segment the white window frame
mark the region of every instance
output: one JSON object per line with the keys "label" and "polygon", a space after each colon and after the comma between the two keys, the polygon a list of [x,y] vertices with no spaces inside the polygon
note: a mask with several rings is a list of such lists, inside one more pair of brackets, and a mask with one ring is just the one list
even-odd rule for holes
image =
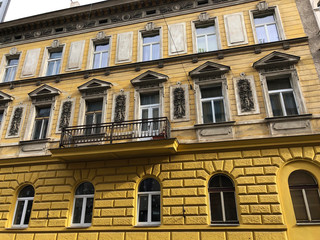
{"label": "white window frame", "polygon": [[106,67],[110,66],[111,57],[112,47],[112,38],[110,35],[106,36],[104,32],[99,32],[96,38],[92,38],[90,41],[89,46],[88,55],[86,69],[93,69],[94,60],[95,46],[101,44],[107,44],[109,45],[108,56],[108,63]]}
{"label": "white window frame", "polygon": [[[260,44],[256,32],[256,27],[254,21],[254,16],[266,13],[273,13],[274,19],[275,17],[275,22],[279,38],[279,41],[283,40],[287,39],[286,38],[279,10],[277,6],[270,6],[266,11],[262,11],[260,12],[257,10],[249,10],[249,14],[251,23],[254,40],[256,44]],[[268,41],[264,43],[266,43],[270,42],[268,38]],[[268,31],[266,31],[267,36],[268,35]]]}
{"label": "white window frame", "polygon": [[262,86],[264,95],[264,99],[266,107],[267,116],[270,117],[274,117],[273,114],[269,92],[267,84],[267,80],[270,79],[275,79],[279,78],[288,77],[290,80],[291,85],[297,108],[297,111],[299,115],[308,113],[307,112],[303,98],[302,96],[300,84],[299,82],[297,73],[293,67],[291,67],[291,69],[286,70],[282,70],[271,72],[260,72],[260,79],[262,83]]}
{"label": "white window frame", "polygon": [[[27,228],[28,226],[28,224],[24,224],[22,223],[26,220],[25,219],[27,208],[29,201],[34,201],[34,197],[18,197],[16,201],[15,209],[12,221],[12,228]],[[23,207],[21,219],[20,224],[14,224],[14,222],[17,212],[17,208],[19,200],[20,201],[24,201],[24,207]],[[19,193],[20,195],[21,190],[28,186],[26,186],[20,190]],[[32,210],[33,205],[32,203],[31,212]],[[31,218],[31,214],[30,217],[29,222]]]}
{"label": "white window frame", "polygon": [[[62,58],[62,50],[60,51],[53,51],[49,52],[48,57],[47,63],[47,67],[46,76],[50,76],[59,74],[61,70]],[[48,67],[50,63],[52,63],[53,61],[53,74],[48,75]],[[51,58],[51,54],[56,53],[58,53],[61,52],[61,57],[59,58]],[[59,61],[59,67],[58,69],[57,64]]]}
{"label": "white window frame", "polygon": [[60,52],[61,50],[61,58],[59,58],[60,62],[60,67],[58,72],[56,75],[61,73],[63,65],[63,61],[65,52],[65,48],[66,44],[62,44],[57,47],[47,47],[45,48],[43,58],[40,72],[40,76],[55,76],[53,75],[47,75],[47,71],[49,62],[52,61],[56,60],[57,59],[51,60],[50,59],[50,54],[56,52]]}
{"label": "white window frame", "polygon": [[[3,82],[10,82],[14,81],[17,74],[17,71],[19,63],[19,57],[15,57],[17,58],[7,58],[7,63],[4,71]],[[18,60],[18,63],[15,65],[9,65],[9,62],[12,60]],[[5,80],[8,73],[10,77],[9,76],[9,81],[5,81]],[[13,69],[15,69],[15,73],[14,74],[12,73]]]}
{"label": "white window frame", "polygon": [[[18,63],[16,66],[16,72],[14,77],[12,81],[14,81],[18,75],[18,70],[21,64],[21,56],[22,52],[18,52],[16,48],[12,48],[10,51],[10,53],[6,54],[3,55],[0,66],[0,76],[1,82],[5,82],[4,81],[6,74],[6,68],[7,70],[9,60],[14,59],[18,59]],[[10,82],[9,80],[8,82]]]}
{"label": "white window frame", "polygon": [[[212,51],[216,51],[220,49],[221,49],[221,43],[219,31],[219,25],[218,18],[216,17],[212,18],[209,19],[209,20],[202,22],[198,20],[194,21],[191,21],[192,30],[193,48],[193,52],[196,53],[202,53],[200,52],[198,52],[198,46],[197,48],[198,43],[197,38],[198,36],[196,32],[197,26],[204,26],[208,25],[209,26],[213,25],[215,28],[215,33],[211,34],[216,36],[217,44],[217,49]],[[204,51],[203,52],[208,52],[208,45],[207,35],[205,35],[206,37],[206,41],[207,45],[206,47],[207,49]]]}
{"label": "white window frame", "polygon": [[[85,211],[87,204],[87,199],[89,198],[93,198],[93,203],[94,201],[94,194],[89,194],[85,195],[75,195],[74,198],[72,214],[71,223],[71,227],[89,227],[92,225],[92,221],[91,223],[84,223],[85,215]],[[74,214],[76,199],[80,199],[81,198],[83,199],[81,211],[81,216],[80,223],[73,223]],[[92,218],[93,216],[93,210],[92,212]],[[79,184],[78,188],[80,186]]]}
{"label": "white window frame", "polygon": [[310,0],[310,3],[315,15],[316,20],[318,25],[319,30],[320,28],[320,6],[318,7],[319,0]]}
{"label": "white window frame", "polygon": [[108,94],[104,94],[106,95],[97,96],[83,97],[80,100],[80,107],[79,112],[78,125],[85,125],[86,123],[86,122],[87,102],[99,100],[101,99],[102,103],[102,112],[101,123],[105,123],[106,121],[107,100]]}
{"label": "white window frame", "polygon": [[[32,136],[32,140],[37,140],[46,139],[48,135],[48,131],[50,119],[51,114],[52,110],[52,106],[51,104],[49,105],[36,105],[35,108],[35,115],[33,127]],[[38,119],[37,118],[37,116],[39,109],[43,109],[44,108],[50,108],[50,113],[48,117],[42,117]],[[38,139],[34,139],[35,135],[35,132],[36,122],[38,120],[41,120],[41,125],[39,138]],[[44,123],[45,119],[48,119],[47,127],[46,128],[46,132],[44,132]],[[42,136],[44,137],[41,137]]]}
{"label": "white window frame", "polygon": [[[142,62],[143,61],[143,47],[146,45],[151,45],[151,46],[156,43],[159,43],[159,55],[160,55],[159,59],[164,58],[163,57],[163,48],[162,31],[162,27],[158,27],[153,30],[149,31],[144,30],[140,30],[138,33],[138,61]],[[143,40],[144,36],[146,36],[151,35],[155,33],[158,32],[159,38],[159,42],[150,43],[146,44],[143,44]],[[152,57],[152,46],[150,49],[151,55],[151,59]],[[148,61],[152,61],[153,59],[149,60],[145,60]],[[157,60],[159,60],[158,59],[154,59]]]}
{"label": "white window frame", "polygon": [[[208,87],[215,86],[221,84],[222,90],[222,95],[224,107],[225,115],[225,121],[223,122],[219,122],[217,123],[222,123],[230,121],[230,112],[228,96],[227,87],[227,83],[226,79],[222,79],[218,80],[212,80],[197,82],[195,85],[196,102],[197,112],[197,119],[198,124],[204,124],[203,114],[202,109],[201,87]],[[215,124],[215,122],[211,122],[213,123],[206,123],[209,124]]]}

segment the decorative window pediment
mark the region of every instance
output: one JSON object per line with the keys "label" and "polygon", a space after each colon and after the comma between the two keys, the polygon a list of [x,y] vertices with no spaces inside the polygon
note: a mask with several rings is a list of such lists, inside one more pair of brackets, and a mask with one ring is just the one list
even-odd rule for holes
{"label": "decorative window pediment", "polygon": [[253,62],[253,67],[256,69],[265,69],[274,68],[285,67],[289,67],[297,63],[300,59],[300,57],[298,56],[287,54],[275,51],[271,53],[262,58],[254,63]]}
{"label": "decorative window pediment", "polygon": [[201,65],[188,73],[193,78],[201,80],[203,77],[215,78],[221,78],[223,74],[229,72],[230,68],[230,67],[225,65],[219,64],[213,62],[207,61],[207,62]]}
{"label": "decorative window pediment", "polygon": [[166,75],[155,72],[149,70],[144,73],[131,80],[131,84],[135,87],[155,86],[159,86],[160,83],[165,82],[168,80],[168,76]]}
{"label": "decorative window pediment", "polygon": [[60,90],[57,89],[46,84],[45,84],[40,87],[36,89],[28,94],[29,95],[31,99],[35,99],[44,98],[46,99],[51,98],[55,96],[60,94],[61,93]]}
{"label": "decorative window pediment", "polygon": [[1,91],[0,92],[0,106],[9,102],[13,100],[13,97]]}
{"label": "decorative window pediment", "polygon": [[105,90],[112,87],[112,83],[104,81],[97,79],[93,79],[78,87],[78,89],[82,94],[87,95],[97,95],[105,93]]}

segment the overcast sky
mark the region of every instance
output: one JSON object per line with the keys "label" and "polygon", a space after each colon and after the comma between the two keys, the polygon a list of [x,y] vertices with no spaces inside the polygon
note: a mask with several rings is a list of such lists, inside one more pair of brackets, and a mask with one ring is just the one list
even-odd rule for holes
{"label": "overcast sky", "polygon": [[[11,0],[11,2],[4,21],[8,21],[16,19],[48,12],[62,9],[69,8],[70,6],[71,1],[69,0]],[[86,5],[91,3],[100,2],[104,0],[78,0],[81,6],[82,5]],[[72,0],[75,1],[77,0]]]}

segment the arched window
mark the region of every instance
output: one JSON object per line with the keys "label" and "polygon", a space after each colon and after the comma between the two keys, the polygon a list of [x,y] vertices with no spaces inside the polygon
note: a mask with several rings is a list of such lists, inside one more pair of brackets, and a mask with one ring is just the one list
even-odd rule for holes
{"label": "arched window", "polygon": [[232,180],[228,177],[221,174],[219,174],[212,177],[209,182],[209,186],[208,190],[210,199],[211,219],[211,224],[237,224],[238,222],[237,211],[236,207],[235,194],[235,188]]}
{"label": "arched window", "polygon": [[149,225],[152,224],[160,224],[160,185],[158,181],[152,178],[149,178],[142,181],[139,186],[138,193],[138,224],[142,225],[145,224]]}
{"label": "arched window", "polygon": [[93,204],[94,198],[94,188],[92,184],[88,182],[83,182],[85,183],[80,184],[76,190],[74,200],[73,212],[72,223],[73,226],[90,226],[92,221]]}
{"label": "arched window", "polygon": [[29,186],[24,187],[19,193],[16,205],[13,221],[13,227],[18,227],[23,228],[27,227],[30,219],[31,211],[34,198],[34,189],[31,185],[27,185]]}
{"label": "arched window", "polygon": [[313,176],[309,172],[302,170],[298,170],[291,173],[289,177],[289,186],[292,200],[295,214],[297,223],[301,223],[320,222],[320,205],[319,188],[317,182]]}

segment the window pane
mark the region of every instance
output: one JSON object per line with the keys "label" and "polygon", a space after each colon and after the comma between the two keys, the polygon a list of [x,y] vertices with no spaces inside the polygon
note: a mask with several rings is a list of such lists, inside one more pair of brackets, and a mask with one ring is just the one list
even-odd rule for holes
{"label": "window pane", "polygon": [[290,80],[289,78],[277,78],[279,79],[267,80],[268,91],[269,89],[269,91],[273,90],[290,89],[292,89],[291,85]]}
{"label": "window pane", "polygon": [[93,66],[94,70],[96,68],[100,68],[100,61],[101,53],[95,53],[94,55]]}
{"label": "window pane", "polygon": [[54,74],[59,74],[60,70],[60,65],[61,61],[59,60],[55,61],[56,63],[55,70],[54,68],[54,73],[52,74],[56,75]]}
{"label": "window pane", "polygon": [[152,47],[152,60],[155,60],[160,59],[160,44],[153,44]]}
{"label": "window pane", "polygon": [[102,60],[101,67],[105,67],[108,66],[108,54],[109,53],[106,52],[102,53]]}
{"label": "window pane", "polygon": [[48,125],[48,119],[43,119],[42,122],[43,120],[42,132],[40,137],[41,139],[46,138]]}
{"label": "window pane", "polygon": [[302,192],[301,190],[297,190],[291,189],[290,191],[293,204],[295,214],[297,222],[302,222],[309,221],[308,218],[306,211],[305,205],[303,197]]}
{"label": "window pane", "polygon": [[16,225],[20,225],[21,221],[22,215],[23,210],[25,201],[24,200],[22,201],[18,201],[15,214],[14,224]]}
{"label": "window pane", "polygon": [[92,125],[93,123],[93,114],[87,114],[86,117],[86,125]]}
{"label": "window pane", "polygon": [[224,192],[224,201],[225,211],[226,221],[237,221],[237,217],[236,204],[235,199],[234,192]]}
{"label": "window pane", "polygon": [[269,35],[269,41],[271,42],[280,40],[279,39],[278,32],[276,26],[276,24],[272,24],[267,26],[267,30]]}
{"label": "window pane", "polygon": [[39,139],[40,139],[41,129],[42,123],[42,119],[40,120],[35,120],[34,133],[33,138],[34,140]]}
{"label": "window pane", "polygon": [[211,221],[214,222],[219,222],[223,221],[222,213],[222,209],[220,193],[210,193],[210,198],[211,216]]}
{"label": "window pane", "polygon": [[202,106],[203,122],[206,123],[212,123],[213,121],[213,117],[211,101],[207,101],[209,102],[202,102]]}
{"label": "window pane", "polygon": [[297,115],[298,113],[297,108],[294,97],[293,92],[284,92],[283,95],[284,102],[287,114],[288,115]]}
{"label": "window pane", "polygon": [[101,124],[101,122],[102,114],[100,113],[96,113],[95,116],[95,123],[93,124]]}
{"label": "window pane", "polygon": [[158,118],[159,116],[159,108],[155,108],[151,109],[154,111],[152,111],[153,113],[152,117],[154,118]]}
{"label": "window pane", "polygon": [[320,221],[320,200],[319,193],[318,189],[308,189],[304,190],[306,191],[307,198],[310,211],[312,220],[315,221]]}
{"label": "window pane", "polygon": [[102,101],[97,101],[93,102],[87,102],[87,112],[100,111],[102,110]]}
{"label": "window pane", "polygon": [[143,105],[158,104],[159,102],[159,92],[155,92],[151,93],[141,93],[140,96],[140,104]]}
{"label": "window pane", "polygon": [[218,100],[214,101],[215,118],[216,122],[224,122],[225,120],[225,116],[223,100],[221,99],[222,100]]}
{"label": "window pane", "polygon": [[73,223],[80,223],[81,221],[81,215],[83,202],[83,198],[77,198],[76,197],[75,202],[73,217]]}
{"label": "window pane", "polygon": [[51,53],[50,54],[50,59],[54,59],[61,58],[62,54],[62,52],[53,52]]}
{"label": "window pane", "polygon": [[270,100],[273,113],[273,116],[282,116],[284,115],[282,109],[280,99],[280,94],[270,94]]}
{"label": "window pane", "polygon": [[202,98],[206,98],[221,97],[222,95],[222,87],[220,86],[213,86],[215,87],[211,87],[201,88],[201,96]]}
{"label": "window pane", "polygon": [[197,47],[198,49],[196,50],[200,53],[201,52],[205,52],[207,51],[206,44],[206,40],[205,36],[198,36],[197,39]]}
{"label": "window pane", "polygon": [[50,61],[49,63],[48,61],[47,74],[45,75],[50,76],[48,75],[53,75],[54,73],[54,68],[55,62],[54,61]]}
{"label": "window pane", "polygon": [[264,26],[260,26],[262,27],[256,27],[256,32],[258,43],[263,43],[268,42],[267,37]]}
{"label": "window pane", "polygon": [[11,73],[12,69],[11,68],[7,68],[5,71],[5,76],[3,81],[6,82],[12,81],[11,80]]}
{"label": "window pane", "polygon": [[319,188],[318,187],[317,183],[313,177],[309,172],[302,170],[298,170],[293,172],[292,172],[289,177],[289,186],[300,186],[302,189],[304,184],[305,185],[314,186],[315,188]]}
{"label": "window pane", "polygon": [[80,184],[77,189],[76,191],[76,195],[83,195],[94,194],[94,186],[89,182],[85,182],[81,184]]}
{"label": "window pane", "polygon": [[19,59],[10,59],[8,62],[8,66],[11,66],[18,65],[18,63]]}
{"label": "window pane", "polygon": [[160,222],[160,195],[153,195],[152,198],[151,220],[153,222]]}
{"label": "window pane", "polygon": [[51,108],[50,107],[48,108],[38,108],[37,111],[38,109],[37,113],[37,117],[49,117],[50,115]]}
{"label": "window pane", "polygon": [[137,221],[142,222],[146,222],[148,221],[147,217],[148,213],[148,196],[144,195],[140,195],[139,198],[139,220]]}
{"label": "window pane", "polygon": [[33,200],[29,200],[27,204],[28,204],[27,206],[26,213],[24,221],[24,225],[25,224],[27,225],[29,222],[30,217],[31,213],[32,206],[33,202]]}
{"label": "window pane", "polygon": [[274,15],[272,14],[269,15],[257,16],[254,17],[254,21],[255,25],[265,24],[275,22]]}
{"label": "window pane", "polygon": [[147,61],[151,60],[150,51],[150,45],[145,45],[147,46],[143,46],[143,61]]}
{"label": "window pane", "polygon": [[86,206],[85,215],[84,223],[91,223],[92,221],[93,204],[93,198],[87,198]]}
{"label": "window pane", "polygon": [[144,180],[140,183],[139,188],[139,192],[147,192],[156,191],[160,191],[160,185],[158,181],[152,178],[148,178]]}
{"label": "window pane", "polygon": [[155,43],[160,41],[160,36],[158,35],[154,35],[156,36],[143,36],[143,41],[144,45],[146,43]]}
{"label": "window pane", "polygon": [[209,26],[197,26],[196,29],[196,34],[199,35],[206,34],[210,34],[215,33],[215,26],[213,25]]}
{"label": "window pane", "polygon": [[108,51],[109,49],[109,44],[97,44],[99,45],[95,45],[95,51],[98,51],[96,52],[101,51]]}
{"label": "window pane", "polygon": [[217,40],[216,35],[209,35],[208,38],[208,51],[213,51],[218,49]]}
{"label": "window pane", "polygon": [[24,187],[20,192],[18,197],[20,198],[21,197],[34,197],[34,189],[31,185],[27,185],[29,186]]}

